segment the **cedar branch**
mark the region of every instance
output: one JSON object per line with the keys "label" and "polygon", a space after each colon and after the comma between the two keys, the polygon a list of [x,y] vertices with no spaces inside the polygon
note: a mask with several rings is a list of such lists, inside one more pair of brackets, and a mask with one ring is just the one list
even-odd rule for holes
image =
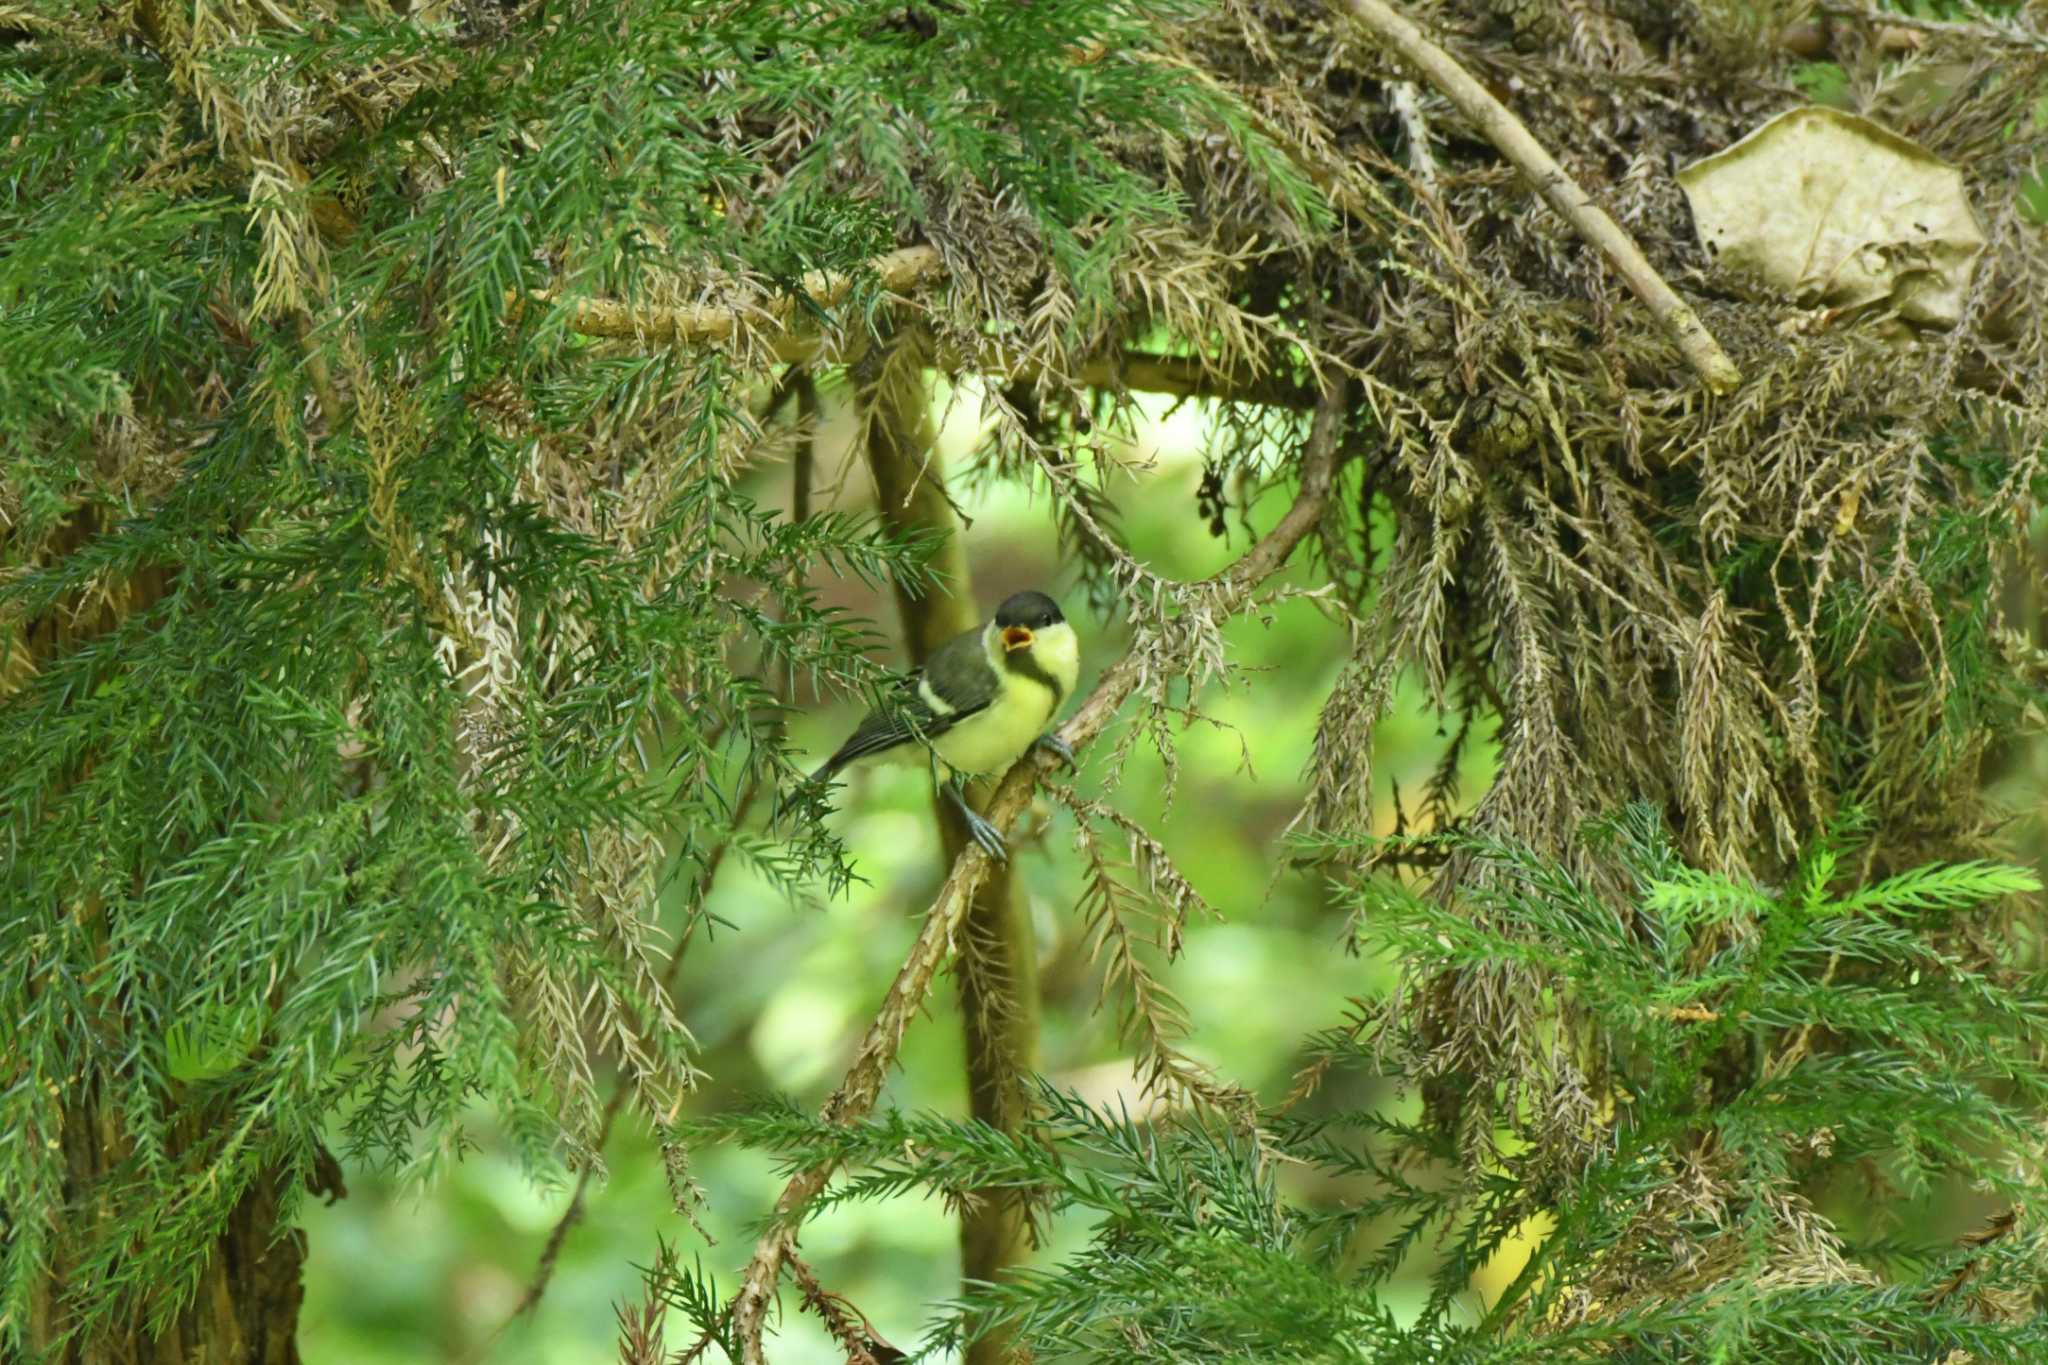
{"label": "cedar branch", "polygon": [[[723,342],[733,338],[747,313],[754,312],[796,345],[792,328],[799,304],[793,297],[753,309],[731,304],[696,304],[673,307],[634,307],[613,300],[593,299],[562,300],[552,289],[531,293],[533,301],[568,308],[570,329],[587,336],[686,345]],[[898,294],[945,274],[937,249],[920,245],[889,252],[868,264],[885,289]],[[843,301],[852,292],[858,276],[816,270],[803,276],[799,287],[818,307],[829,307]]]}
{"label": "cedar branch", "polygon": [[[821,1109],[823,1121],[845,1125],[861,1120],[874,1105],[909,1024],[926,999],[933,978],[951,950],[963,913],[992,867],[986,853],[970,842],[955,860],[842,1081]],[[1245,608],[1259,584],[1279,569],[1323,516],[1335,479],[1346,382],[1333,376],[1321,394],[1303,462],[1301,487],[1288,511],[1266,536],[1220,573],[1191,587],[1206,591],[1211,608],[1221,615]],[[761,1340],[766,1313],[795,1240],[800,1211],[825,1188],[834,1170],[833,1163],[820,1163],[791,1176],[776,1203],[771,1227],[759,1238],[732,1305],[734,1329],[742,1345],[743,1365],[764,1365]],[[1097,737],[1144,679],[1146,662],[1134,650],[1113,663],[1059,734],[1076,751]],[[984,817],[1006,835],[1028,803],[1040,779],[1057,760],[1035,749],[1011,768],[990,798]]]}
{"label": "cedar branch", "polygon": [[[528,294],[532,302],[566,308],[570,330],[590,337],[655,344],[715,345],[731,341],[751,313],[762,325],[777,360],[800,364],[816,361],[824,343],[817,334],[804,332],[794,299],[753,308],[735,304],[703,303],[672,307],[634,306],[606,299],[565,299],[551,289]],[[1316,406],[1315,390],[1283,379],[1223,376],[1196,358],[1127,351],[1089,359],[1074,377],[1090,387],[1217,399],[1306,410]],[[915,246],[888,252],[867,264],[886,292],[902,295],[945,278],[949,274],[935,247]],[[857,282],[855,275],[818,271],[802,277],[803,292],[822,308],[844,302]],[[951,373],[989,368],[976,360],[955,354],[940,354],[935,365]],[[1007,379],[1029,381],[1037,376],[1027,364],[999,366]]]}
{"label": "cedar branch", "polygon": [[1671,334],[1682,353],[1713,393],[1730,393],[1741,383],[1741,374],[1697,315],[1657,272],[1631,237],[1578,186],[1513,113],[1442,48],[1429,40],[1413,22],[1381,0],[1343,0],[1344,7],[1360,26],[1419,71],[1478,127],[1479,131],[1528,177],[1548,203],[1587,241],[1596,247]]}

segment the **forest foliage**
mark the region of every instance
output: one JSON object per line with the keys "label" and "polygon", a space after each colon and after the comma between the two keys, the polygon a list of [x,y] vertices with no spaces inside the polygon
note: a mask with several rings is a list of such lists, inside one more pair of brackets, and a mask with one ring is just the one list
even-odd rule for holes
{"label": "forest foliage", "polygon": [[[2048,654],[2001,594],[2043,490],[2048,258],[2025,192],[2042,154],[2040,24],[1996,8],[1952,20],[1823,5],[1820,67],[1785,36],[1809,5],[1468,0],[1401,7],[1514,109],[1676,284],[1743,373],[1733,394],[1705,394],[1655,321],[1475,128],[1340,8],[1278,0],[879,4],[270,0],[0,4],[0,1073],[0,1344],[56,1352],[176,1320],[250,1190],[279,1190],[281,1221],[338,1157],[430,1175],[461,1152],[479,1100],[536,1171],[597,1161],[614,1071],[665,1148],[679,1222],[691,1213],[690,1141],[741,1141],[857,1170],[826,1198],[1003,1185],[1103,1220],[1084,1257],[968,1294],[941,1334],[1008,1324],[1048,1348],[1189,1355],[1415,1353],[1801,1359],[1818,1331],[1838,1356],[2013,1359],[2040,1328],[2042,953],[1984,779],[2038,723]],[[744,492],[741,472],[802,453],[797,373],[845,372],[862,395],[924,370],[986,377],[987,436],[966,481],[1020,481],[1045,494],[1084,598],[1132,634],[1069,733],[1162,749],[1230,669],[1228,621],[1308,590],[1351,632],[1351,658],[1324,705],[1288,874],[1328,879],[1402,984],[1324,1040],[1327,1064],[1399,1079],[1424,1101],[1415,1121],[1313,1106],[1313,1071],[1288,1108],[1180,1064],[1139,953],[1112,980],[1151,1082],[1187,1119],[1147,1128],[1042,1088],[1022,1134],[892,1113],[689,1118],[702,1076],[653,907],[738,857],[799,900],[843,883],[848,854],[818,818],[765,828],[766,796],[804,807],[787,731],[790,679],[836,695],[880,687],[876,631],[820,595],[822,574],[929,590],[933,540],[841,511],[785,517]],[[1695,239],[1674,172],[1820,90],[1963,169],[1988,243],[1956,327],[1818,310],[1718,267]],[[1118,539],[1119,442],[1141,383],[1230,400],[1208,451],[1217,514],[1271,485],[1292,499],[1236,566],[1197,584],[1164,579]],[[1969,1248],[1851,1247],[1810,1205],[1812,1183],[1849,1170],[1881,1191],[1954,1178],[2010,1202],[2004,1225]],[[1169,926],[1188,904],[1169,849],[1092,793],[1053,793],[1101,849],[1079,894],[1111,943],[1146,904]],[[1445,770],[1392,840],[1374,822],[1374,738],[1401,677],[1417,677],[1453,739]],[[1448,1286],[1539,1210],[1558,1230],[1484,1322],[1455,1321]],[[1426,1230],[1447,1238],[1441,1292],[1418,1322],[1395,1321],[1372,1289]],[[1290,1160],[1371,1177],[1382,1192],[1335,1214],[1289,1208],[1273,1171]],[[716,1337],[759,1322],[674,1265],[651,1279]],[[1467,738],[1498,724],[1498,775],[1470,804],[1451,781]],[[1386,1213],[1414,1230],[1365,1254],[1345,1222]],[[711,953],[697,893],[673,941]],[[1264,586],[1296,554],[1322,586]]]}

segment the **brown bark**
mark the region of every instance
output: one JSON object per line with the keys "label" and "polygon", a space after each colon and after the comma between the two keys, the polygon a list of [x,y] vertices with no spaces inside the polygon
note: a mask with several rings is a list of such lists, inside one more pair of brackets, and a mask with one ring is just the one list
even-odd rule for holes
{"label": "brown bark", "polygon": [[[303,1294],[304,1233],[280,1222],[283,1172],[267,1170],[244,1192],[218,1236],[190,1298],[162,1332],[151,1330],[150,1313],[162,1302],[152,1294],[113,1321],[63,1341],[73,1308],[65,1296],[75,1289],[79,1237],[93,1234],[95,1223],[112,1214],[105,1206],[107,1185],[129,1150],[117,1114],[96,1095],[85,1095],[66,1107],[60,1140],[66,1164],[65,1197],[74,1222],[55,1231],[53,1265],[35,1291],[28,1340],[50,1365],[297,1365],[296,1335]],[[342,1192],[338,1168],[322,1153],[321,1186],[337,1198]],[[190,1141],[200,1124],[190,1121],[181,1126]],[[165,1284],[156,1293],[175,1293],[178,1287]]]}

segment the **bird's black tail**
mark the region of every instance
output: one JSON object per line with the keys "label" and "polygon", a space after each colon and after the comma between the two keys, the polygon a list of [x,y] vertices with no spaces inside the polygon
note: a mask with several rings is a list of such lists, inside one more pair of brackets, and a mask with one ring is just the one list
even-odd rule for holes
{"label": "bird's black tail", "polygon": [[849,754],[845,745],[812,771],[806,782],[810,785],[821,785],[829,782],[858,755]]}
{"label": "bird's black tail", "polygon": [[769,817],[769,829],[780,829],[796,807],[816,802],[822,804],[826,787],[853,758],[842,748],[792,788],[785,790],[778,789],[775,805]]}

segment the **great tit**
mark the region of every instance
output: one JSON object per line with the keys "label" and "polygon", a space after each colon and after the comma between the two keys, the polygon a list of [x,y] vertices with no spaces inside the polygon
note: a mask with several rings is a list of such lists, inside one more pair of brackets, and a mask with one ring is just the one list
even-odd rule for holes
{"label": "great tit", "polygon": [[1000,832],[969,806],[962,788],[968,776],[1002,773],[1034,745],[1046,745],[1072,766],[1073,752],[1046,728],[1057,709],[1076,687],[1079,666],[1077,637],[1054,600],[1042,592],[1024,591],[1005,599],[990,622],[948,640],[930,655],[923,667],[900,680],[881,708],[868,714],[841,747],[813,775],[813,782],[825,782],[855,760],[922,742],[953,772],[943,788],[962,814],[971,836],[992,856],[1002,860],[1006,851]]}

